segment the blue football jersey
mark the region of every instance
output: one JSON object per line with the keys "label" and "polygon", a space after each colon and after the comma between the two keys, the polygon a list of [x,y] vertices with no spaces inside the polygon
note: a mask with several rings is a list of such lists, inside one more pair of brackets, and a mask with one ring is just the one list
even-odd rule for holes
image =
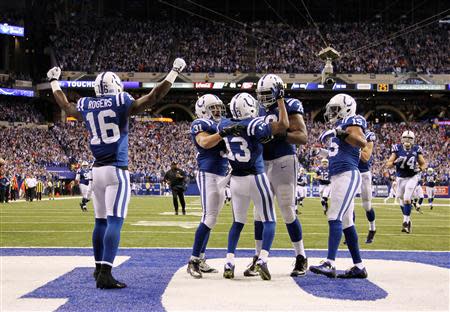
{"label": "blue football jersey", "polygon": [[437,174],[435,172],[431,173],[433,174],[425,173],[424,179],[425,181],[425,185],[429,187],[435,187],[436,183]]}
{"label": "blue football jersey", "polygon": [[[285,141],[286,140],[280,140],[274,139],[264,144],[264,152],[263,154],[264,160],[271,160],[279,158],[283,156],[290,155],[295,155],[296,151],[296,146]],[[262,108],[260,109],[259,116],[263,119],[265,123],[276,122],[279,120],[279,110],[277,104],[275,104],[267,111]],[[285,98],[285,104],[288,115],[300,114],[303,115],[304,111],[302,104],[298,99],[289,98]]]}
{"label": "blue football jersey", "polygon": [[329,175],[329,167],[325,168],[321,166],[317,168],[316,172],[317,176],[321,176],[321,178],[319,180],[319,184],[323,185],[327,185],[330,184]]}
{"label": "blue football jersey", "polygon": [[263,149],[262,141],[268,140],[272,135],[271,127],[262,120],[258,118],[249,118],[240,121],[229,119],[222,119],[218,126],[219,131],[228,126],[238,123],[246,127],[247,130],[239,136],[228,136],[224,138],[225,143],[228,151],[227,155],[232,169],[232,175],[240,176],[244,176],[252,174],[256,175],[264,172]]}
{"label": "blue football jersey", "polygon": [[117,95],[98,97],[88,97],[80,98],[77,103],[77,110],[81,113],[86,126],[90,135],[90,148],[95,159],[94,165],[99,166],[104,166],[108,165],[122,167],[128,166],[128,131],[129,127],[128,114],[129,108],[134,101],[133,97],[126,92],[122,92]]}
{"label": "blue football jersey", "polygon": [[[330,177],[337,174],[348,171],[353,170],[358,170],[358,166],[360,158],[360,153],[361,149],[359,147],[355,147],[340,139],[336,137],[333,137],[328,148],[329,152],[329,175]],[[336,127],[340,127],[344,130],[348,127],[352,126],[356,126],[361,127],[363,132],[364,132],[367,126],[366,120],[361,115],[356,115],[337,121]]]}
{"label": "blue football jersey", "polygon": [[211,134],[217,133],[217,125],[214,121],[206,119],[197,119],[192,122],[191,127],[191,136],[195,146],[196,146],[198,152],[197,155],[197,161],[199,170],[223,176],[225,176],[227,172],[228,166],[228,161],[226,157],[226,149],[225,144],[223,141],[218,144],[214,147],[209,149],[204,149],[197,143],[195,138],[198,133],[205,132]]}
{"label": "blue football jersey", "polygon": [[300,174],[298,177],[297,181],[297,185],[302,187],[307,185],[308,181],[307,179],[307,175],[305,174]]}
{"label": "blue football jersey", "polygon": [[396,169],[396,173],[398,177],[411,177],[416,175],[417,173],[416,169],[418,164],[418,156],[422,154],[422,148],[418,145],[414,145],[408,150],[404,149],[403,144],[394,144],[391,151],[397,156],[395,163]]}
{"label": "blue football jersey", "polygon": [[90,169],[87,169],[79,168],[76,174],[79,175],[79,182],[80,184],[89,185],[90,180],[92,180],[91,173],[90,174]]}

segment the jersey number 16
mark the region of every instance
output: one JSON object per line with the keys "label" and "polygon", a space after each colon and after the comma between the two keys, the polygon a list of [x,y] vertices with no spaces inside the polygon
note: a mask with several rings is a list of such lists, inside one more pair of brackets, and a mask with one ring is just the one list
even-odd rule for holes
{"label": "jersey number 16", "polygon": [[109,117],[112,118],[116,117],[116,114],[113,110],[110,109],[101,111],[97,115],[97,121],[99,126],[100,134],[96,126],[94,113],[90,112],[85,116],[89,124],[91,131],[92,137],[90,141],[91,145],[98,145],[102,143],[105,144],[110,144],[115,142],[119,140],[120,136],[120,131],[118,125],[114,123],[110,122],[105,122],[105,118]]}

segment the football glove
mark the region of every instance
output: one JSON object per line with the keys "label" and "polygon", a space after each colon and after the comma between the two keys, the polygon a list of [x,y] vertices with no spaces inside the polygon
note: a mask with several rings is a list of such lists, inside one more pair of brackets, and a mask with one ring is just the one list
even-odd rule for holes
{"label": "football glove", "polygon": [[61,68],[57,67],[54,67],[47,72],[47,77],[49,81],[58,80],[59,80],[61,73]]}
{"label": "football glove", "polygon": [[233,136],[240,136],[242,132],[242,131],[246,130],[246,127],[242,125],[238,124],[236,124],[226,127],[219,132],[219,134],[222,138],[230,135]]}
{"label": "football glove", "polygon": [[283,99],[284,97],[284,88],[282,84],[283,83],[276,83],[271,89],[272,94],[273,96],[276,100]]}
{"label": "football glove", "polygon": [[185,68],[186,64],[186,62],[181,58],[176,58],[173,63],[173,67],[172,70],[178,73],[180,73]]}
{"label": "football glove", "polygon": [[365,134],[366,140],[369,142],[375,142],[376,140],[376,136],[374,132],[368,131]]}

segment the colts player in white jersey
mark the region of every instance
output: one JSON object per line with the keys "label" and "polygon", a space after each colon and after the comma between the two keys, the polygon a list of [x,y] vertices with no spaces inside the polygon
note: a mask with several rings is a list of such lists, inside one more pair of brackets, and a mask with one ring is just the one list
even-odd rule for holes
{"label": "colts player in white jersey", "polygon": [[256,100],[249,93],[240,93],[231,98],[230,109],[233,119],[223,119],[219,124],[219,131],[222,131],[236,123],[246,129],[241,135],[227,135],[224,139],[228,151],[228,158],[232,168],[230,184],[232,196],[233,223],[228,236],[228,242],[227,257],[224,272],[224,278],[234,278],[234,256],[241,232],[247,220],[247,211],[251,201],[253,201],[255,218],[262,221],[262,246],[255,265],[255,270],[263,280],[270,280],[271,276],[267,264],[270,249],[274,238],[276,225],[276,218],[273,195],[268,178],[264,170],[263,147],[261,143],[271,139],[275,135],[284,133],[289,125],[288,117],[283,100],[284,91],[282,84],[277,84],[272,89],[273,94],[276,99],[280,108],[280,118],[278,122],[266,123],[257,117],[259,108]]}
{"label": "colts player in white jersey", "polygon": [[346,94],[339,94],[331,98],[326,107],[325,117],[333,128],[324,132],[319,140],[328,147],[329,170],[331,182],[331,201],[327,214],[329,226],[328,249],[327,259],[317,266],[310,266],[310,271],[317,274],[322,274],[328,277],[336,277],[336,271],[334,263],[343,231],[353,262],[354,266],[342,274],[338,274],[337,278],[367,278],[367,272],[362,262],[359,249],[358,238],[353,219],[354,209],[354,198],[359,187],[361,179],[358,167],[361,149],[365,147],[367,143],[364,133],[366,126],[366,120],[361,116],[356,114],[356,102],[352,97]]}
{"label": "colts player in white jersey", "polygon": [[387,169],[392,168],[395,164],[398,184],[397,191],[397,195],[399,199],[401,208],[403,215],[402,232],[411,233],[411,222],[410,218],[412,205],[412,195],[418,183],[419,177],[419,171],[426,171],[426,165],[421,146],[414,144],[415,136],[413,132],[408,130],[403,132],[401,139],[402,143],[393,145],[391,150],[392,154],[386,164]]}
{"label": "colts player in white jersey", "polygon": [[[307,266],[307,260],[304,247],[302,229],[301,224],[295,212],[296,207],[295,202],[298,161],[296,154],[296,144],[306,144],[307,140],[307,130],[303,118],[304,111],[302,104],[298,99],[290,98],[285,98],[284,103],[289,119],[289,129],[285,132],[277,135],[271,140],[264,144],[264,151],[263,155],[265,170],[275,196],[293,246],[295,251],[296,261],[291,276],[302,276],[306,274]],[[256,91],[259,104],[261,106],[260,113],[260,118],[266,123],[276,122],[279,121],[279,107],[276,105],[277,101],[273,95],[271,90],[276,85],[283,85],[283,81],[276,75],[268,74],[261,77],[258,82]],[[252,263],[245,273],[246,277],[255,275],[254,268],[255,262],[261,248],[262,230],[262,225],[261,220],[255,218],[255,236],[256,254],[253,259]]]}
{"label": "colts player in white jersey", "polygon": [[80,98],[76,104],[68,101],[58,82],[62,70],[58,67],[51,68],[47,74],[56,102],[67,115],[84,122],[90,135],[90,148],[95,159],[92,172],[94,198],[95,222],[92,239],[96,268],[94,273],[97,289],[126,288],[126,284],[118,281],[112,276],[111,271],[119,245],[121,229],[126,216],[130,195],[130,181],[128,169],[128,142],[129,116],[138,114],[155,104],[167,94],[179,73],[187,65],[183,59],[178,58],[174,61],[172,70],[161,83],[156,86],[150,93],[136,100],[130,95],[123,91],[123,86],[119,77],[111,72],[104,72],[99,74],[94,83],[95,97],[88,97]]}
{"label": "colts player in white jersey", "polygon": [[430,207],[431,211],[433,208],[433,201],[435,196],[436,188],[437,175],[433,168],[429,167],[425,175],[424,180],[425,180],[426,192],[428,200]]}
{"label": "colts player in white jersey", "polygon": [[81,168],[77,171],[75,179],[79,186],[82,197],[82,200],[80,204],[81,209],[83,212],[87,212],[87,209],[86,204],[90,201],[92,193],[92,173],[90,167],[89,169],[89,164],[87,161],[83,161],[81,165]]}
{"label": "colts player in white jersey", "polygon": [[217,273],[218,271],[207,264],[205,258],[205,252],[211,229],[216,225],[218,215],[224,204],[225,194],[224,190],[226,182],[226,178],[228,167],[228,161],[226,157],[226,148],[224,143],[222,137],[235,131],[239,134],[239,128],[234,127],[228,128],[220,132],[217,129],[217,124],[221,119],[226,111],[222,101],[215,95],[211,94],[205,94],[198,99],[195,105],[195,112],[198,118],[192,122],[191,129],[191,136],[197,151],[197,161],[198,165],[197,182],[200,192],[203,213],[201,221],[196,231],[192,254],[187,269],[188,273],[195,278],[201,278],[203,273]]}
{"label": "colts player in white jersey", "polygon": [[362,149],[358,166],[358,168],[361,174],[361,188],[360,193],[363,207],[366,212],[366,217],[369,223],[369,230],[368,235],[366,239],[366,244],[372,243],[376,232],[375,217],[375,212],[372,206],[372,175],[370,169],[372,162],[372,155],[373,151],[374,143],[376,139],[375,133],[366,130],[365,135],[367,141],[367,145]]}

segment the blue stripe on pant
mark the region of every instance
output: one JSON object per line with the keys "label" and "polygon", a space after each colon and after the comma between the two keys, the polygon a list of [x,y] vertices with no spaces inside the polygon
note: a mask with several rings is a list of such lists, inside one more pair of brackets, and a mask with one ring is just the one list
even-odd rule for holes
{"label": "blue stripe on pant", "polygon": [[352,190],[355,185],[355,171],[353,170],[352,169],[352,173],[349,186],[347,190],[343,201],[337,217],[337,220],[341,220],[343,214],[346,209],[347,203],[349,200],[350,193],[352,193]]}
{"label": "blue stripe on pant", "polygon": [[127,173],[126,175],[126,171],[122,171],[123,176],[124,180],[125,188],[123,196],[123,200],[121,210],[121,217],[123,218],[125,215],[125,210],[127,205],[128,199],[128,194],[129,186],[130,182]]}
{"label": "blue stripe on pant", "polygon": [[122,190],[122,182],[119,168],[116,168],[116,174],[118,181],[118,189],[117,191],[113,209],[113,216],[118,216],[118,208],[121,196]]}
{"label": "blue stripe on pant", "polygon": [[258,189],[262,200],[263,206],[263,211],[265,220],[262,221],[269,221],[269,219],[267,211],[266,202],[264,194],[261,186],[258,180],[258,176],[260,175],[256,175],[254,178]]}

